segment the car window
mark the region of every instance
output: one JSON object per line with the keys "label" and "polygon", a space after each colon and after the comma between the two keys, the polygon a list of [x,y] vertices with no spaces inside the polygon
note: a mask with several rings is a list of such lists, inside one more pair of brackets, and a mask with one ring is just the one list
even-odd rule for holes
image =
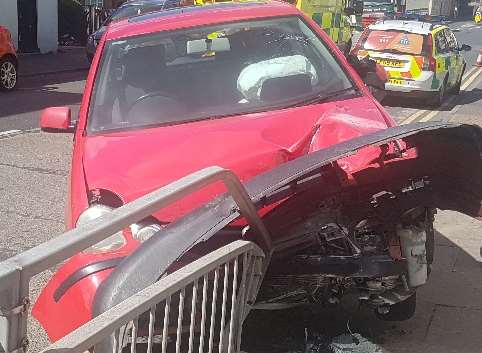
{"label": "car window", "polygon": [[447,42],[446,38],[443,31],[440,31],[435,34],[435,44],[437,51],[437,53],[447,53],[449,50],[449,46]]}
{"label": "car window", "polygon": [[457,51],[458,49],[458,45],[457,40],[454,34],[451,30],[447,28],[447,29],[444,30],[448,46],[452,51]]}
{"label": "car window", "polygon": [[267,20],[236,22],[227,24],[151,34],[107,42],[102,57],[101,67],[95,81],[93,96],[90,108],[88,127],[89,131],[101,131],[113,129],[135,128],[140,126],[169,124],[283,108],[299,104],[319,96],[330,95],[353,87],[351,81],[322,41],[298,16],[291,16]]}
{"label": "car window", "polygon": [[366,50],[370,50],[405,54],[418,55],[422,54],[424,41],[423,35],[392,30],[370,30],[362,43],[362,48]]}
{"label": "car window", "polygon": [[166,0],[164,7],[164,9],[169,9],[179,7],[179,0]]}
{"label": "car window", "polygon": [[162,10],[164,7],[164,2],[160,2],[153,4],[131,5],[126,5],[121,7],[114,11],[108,20],[109,23],[114,21],[118,21],[134,16],[136,16],[147,13]]}

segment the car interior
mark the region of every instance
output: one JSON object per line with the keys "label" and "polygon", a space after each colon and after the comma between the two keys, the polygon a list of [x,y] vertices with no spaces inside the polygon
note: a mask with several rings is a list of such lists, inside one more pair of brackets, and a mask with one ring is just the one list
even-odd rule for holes
{"label": "car interior", "polygon": [[100,130],[118,126],[175,123],[242,113],[250,110],[292,101],[298,97],[308,97],[336,84],[337,80],[324,60],[318,60],[319,54],[305,36],[299,33],[286,33],[285,29],[260,27],[233,31],[233,33],[216,32],[191,35],[182,34],[136,43],[123,42],[111,48],[114,53],[103,64],[108,72],[99,89],[101,94],[95,98],[95,124]]}

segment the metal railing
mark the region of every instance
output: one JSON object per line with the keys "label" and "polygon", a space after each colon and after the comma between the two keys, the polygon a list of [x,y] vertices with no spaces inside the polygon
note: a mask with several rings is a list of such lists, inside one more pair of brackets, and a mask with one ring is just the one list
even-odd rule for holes
{"label": "metal railing", "polygon": [[[26,333],[29,299],[29,283],[32,277],[66,260],[72,256],[137,222],[151,215],[160,209],[208,185],[221,181],[225,184],[228,193],[234,201],[235,207],[231,212],[232,219],[240,215],[246,219],[251,229],[255,231],[265,246],[270,246],[270,237],[253,204],[245,189],[239,180],[231,171],[216,167],[210,167],[189,175],[159,189],[119,208],[82,226],[69,231],[51,240],[0,263],[0,352],[10,352],[14,353],[27,350],[28,342]],[[213,235],[219,228],[219,223],[217,227],[213,225],[209,232]]]}
{"label": "metal railing", "polygon": [[106,339],[114,339],[112,352],[116,353],[126,348],[132,353],[136,352],[140,344],[147,344],[146,352],[151,353],[157,344],[156,351],[165,352],[211,353],[215,351],[231,353],[239,351],[240,345],[242,324],[256,295],[256,289],[261,278],[261,267],[264,254],[254,243],[240,240],[227,245],[212,252],[169,275],[100,315],[47,348],[43,353],[82,353],[88,351],[108,353],[99,343]]}

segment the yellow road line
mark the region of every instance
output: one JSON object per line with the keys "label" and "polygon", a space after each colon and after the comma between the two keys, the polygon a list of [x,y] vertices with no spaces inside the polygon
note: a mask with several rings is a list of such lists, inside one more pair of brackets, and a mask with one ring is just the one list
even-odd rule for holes
{"label": "yellow road line", "polygon": [[421,110],[417,112],[416,112],[408,117],[400,123],[402,124],[406,124],[410,123],[416,119],[420,116],[427,112],[427,110]]}
{"label": "yellow road line", "polygon": [[481,68],[477,68],[479,69],[476,74],[472,75],[471,77],[466,80],[465,81],[461,87],[461,90],[465,90],[480,74],[482,71],[482,69]]}
{"label": "yellow road line", "polygon": [[[401,125],[408,124],[414,121],[424,114],[429,113],[418,121],[420,122],[426,122],[430,120],[437,115],[441,111],[435,110],[436,111],[426,110],[421,110],[409,116],[400,123]],[[462,92],[479,76],[482,71],[482,69],[476,70],[480,67],[474,67],[465,73],[462,86],[461,87]],[[446,106],[449,102],[447,100],[443,106]]]}
{"label": "yellow road line", "polygon": [[434,110],[436,111],[431,111],[431,112],[421,119],[420,120],[419,122],[426,122],[430,120],[437,115],[440,111]]}

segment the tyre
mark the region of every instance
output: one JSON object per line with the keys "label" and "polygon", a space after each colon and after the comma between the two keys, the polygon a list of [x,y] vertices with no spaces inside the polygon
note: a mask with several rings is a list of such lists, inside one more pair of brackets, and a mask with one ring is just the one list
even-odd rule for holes
{"label": "tyre", "polygon": [[447,81],[447,77],[446,77],[443,82],[439,90],[439,91],[436,92],[431,99],[430,105],[433,107],[440,107],[442,104],[444,100],[446,91]]}
{"label": "tyre", "polygon": [[13,59],[8,57],[0,60],[0,90],[5,91],[10,91],[14,89],[17,83],[17,77],[18,79],[17,70],[17,66]]}
{"label": "tyre", "polygon": [[416,293],[405,300],[396,304],[390,306],[389,311],[383,314],[375,310],[376,315],[380,320],[387,321],[404,321],[412,318],[415,313],[416,309]]}
{"label": "tyre", "polygon": [[456,95],[458,95],[460,94],[462,79],[466,68],[465,64],[460,75],[459,79],[456,84],[452,90],[452,93]]}

